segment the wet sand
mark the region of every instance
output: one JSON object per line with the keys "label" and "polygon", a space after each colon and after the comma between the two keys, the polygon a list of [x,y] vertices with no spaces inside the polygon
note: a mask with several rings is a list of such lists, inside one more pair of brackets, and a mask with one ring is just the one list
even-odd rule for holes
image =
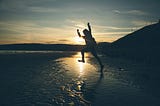
{"label": "wet sand", "polygon": [[20,52],[6,52],[0,53],[0,86],[0,106],[91,106],[154,106],[160,106],[160,99],[159,92],[157,92],[159,88],[158,81],[159,83],[159,76],[160,75],[156,74],[159,68],[151,66],[136,62],[114,58],[110,58],[105,56],[100,56],[105,66],[103,78],[99,71],[100,69],[95,60],[92,56],[88,55],[86,59],[86,63],[80,63],[76,61],[80,58],[80,54],[75,52],[39,52]]}

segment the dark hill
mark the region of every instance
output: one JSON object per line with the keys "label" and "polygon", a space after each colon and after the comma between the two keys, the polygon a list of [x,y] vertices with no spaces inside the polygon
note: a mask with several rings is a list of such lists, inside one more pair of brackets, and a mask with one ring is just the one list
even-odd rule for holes
{"label": "dark hill", "polygon": [[158,23],[147,26],[144,27],[132,33],[125,36],[110,44],[110,46],[106,45],[106,48],[101,50],[104,52],[103,53],[110,56],[119,57],[135,60],[141,60],[148,63],[159,63],[160,59],[160,22]]}
{"label": "dark hill", "polygon": [[112,45],[119,47],[125,47],[129,48],[133,47],[134,48],[146,48],[153,47],[151,48],[156,47],[160,47],[160,23],[156,23],[158,24],[154,24],[147,26],[143,27],[143,28],[136,31],[123,37],[112,43]]}

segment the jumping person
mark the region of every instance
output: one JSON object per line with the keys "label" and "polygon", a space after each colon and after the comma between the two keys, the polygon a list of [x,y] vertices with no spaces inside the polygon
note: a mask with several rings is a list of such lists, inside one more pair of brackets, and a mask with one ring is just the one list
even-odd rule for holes
{"label": "jumping person", "polygon": [[79,29],[77,29],[78,36],[83,38],[84,39],[86,44],[82,50],[81,49],[82,60],[77,60],[80,62],[81,62],[85,63],[84,54],[86,52],[91,52],[91,53],[97,60],[101,68],[101,72],[104,66],[101,61],[97,54],[96,49],[97,44],[94,38],[92,37],[91,28],[90,24],[88,22],[87,27],[88,25],[88,29],[85,29],[83,30],[84,36],[81,36],[80,31],[79,33]]}

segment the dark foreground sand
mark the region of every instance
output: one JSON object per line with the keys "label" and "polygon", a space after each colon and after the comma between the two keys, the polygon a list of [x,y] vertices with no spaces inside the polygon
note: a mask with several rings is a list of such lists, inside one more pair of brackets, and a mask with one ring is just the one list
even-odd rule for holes
{"label": "dark foreground sand", "polygon": [[105,56],[100,56],[105,65],[104,72],[104,77],[100,76],[99,68],[94,58],[90,56],[87,56],[85,64],[76,62],[79,57],[80,59],[80,55],[75,52],[49,52],[45,51],[37,52],[29,52],[25,51],[15,52],[1,52],[0,55],[0,106],[90,106],[88,105],[95,106],[160,106],[159,85],[160,77],[159,70],[158,66],[151,66],[136,62],[114,58],[110,58]]}
{"label": "dark foreground sand", "polygon": [[52,104],[52,100],[56,91],[58,86],[55,86],[54,77],[52,81],[52,79],[49,75],[53,73],[56,73],[60,66],[56,65],[55,59],[65,57],[72,55],[73,53],[67,52],[69,53],[55,52],[25,52],[21,51],[15,52],[11,51],[13,52],[4,52],[0,53],[0,106],[8,106],[19,105],[21,106],[26,105],[30,106],[35,105],[39,105],[43,104],[45,106],[51,104]]}

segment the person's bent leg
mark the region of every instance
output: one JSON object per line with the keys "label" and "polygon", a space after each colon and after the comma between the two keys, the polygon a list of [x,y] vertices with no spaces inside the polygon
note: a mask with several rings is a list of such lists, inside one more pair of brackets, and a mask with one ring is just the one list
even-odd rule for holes
{"label": "person's bent leg", "polygon": [[79,62],[83,62],[84,63],[85,62],[84,57],[84,51],[82,49],[81,53],[82,57],[82,60],[78,60]]}
{"label": "person's bent leg", "polygon": [[81,62],[85,63],[84,54],[86,50],[87,52],[87,48],[86,47],[81,50],[82,60],[77,60],[80,62]]}

